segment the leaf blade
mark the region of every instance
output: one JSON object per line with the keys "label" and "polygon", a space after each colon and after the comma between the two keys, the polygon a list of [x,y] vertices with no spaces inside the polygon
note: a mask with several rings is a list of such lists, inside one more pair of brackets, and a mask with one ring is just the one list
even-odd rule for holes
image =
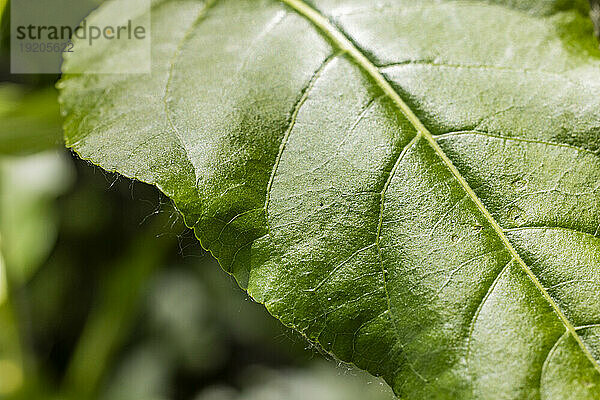
{"label": "leaf blade", "polygon": [[[320,50],[292,91],[289,76],[277,80],[275,62],[261,64],[275,52],[288,47],[290,19],[304,31],[307,26],[271,1],[237,15],[229,2],[218,2],[209,14],[215,25],[197,27],[182,52],[207,47],[208,30],[223,32],[228,16],[242,26],[246,12],[263,21],[255,32],[233,31],[236,40],[251,38],[233,76],[252,94],[225,105],[212,103],[226,121],[234,110],[245,120],[240,126],[260,126],[256,131],[236,134],[212,120],[194,116],[209,109],[190,105],[189,98],[204,101],[216,92],[193,93],[203,88],[192,68],[211,62],[201,56],[179,61],[180,77],[173,80],[180,97],[173,100],[174,120],[188,145],[195,176],[214,198],[192,203],[193,195],[173,197],[194,224],[197,234],[258,301],[264,302],[273,314],[345,360],[386,377],[397,393],[421,397],[484,398],[500,393],[516,398],[539,395],[547,353],[559,342],[564,324],[589,362],[596,359],[576,333],[581,325],[569,322],[574,302],[544,286],[514,247],[496,218],[506,222],[525,213],[502,210],[504,197],[486,196],[486,206],[480,198],[482,184],[472,187],[477,170],[463,150],[470,142],[442,135],[448,131],[474,131],[471,121],[482,120],[475,128],[487,127],[491,136],[499,131],[525,141],[513,151],[533,152],[526,141],[542,141],[594,151],[597,147],[592,134],[598,125],[588,99],[567,98],[571,103],[584,105],[577,115],[542,124],[544,104],[529,100],[525,90],[484,80],[486,74],[508,81],[540,73],[560,91],[557,81],[584,80],[597,70],[597,54],[575,55],[555,31],[548,33],[537,28],[561,27],[580,18],[579,4],[571,10],[531,1],[530,15],[488,3],[444,3],[446,11],[465,20],[492,8],[494,18],[528,20],[533,26],[534,40],[511,44],[522,65],[465,65],[444,61],[406,62],[389,58],[389,54],[403,54],[396,49],[375,50],[370,40],[400,33],[386,23],[382,11],[371,11],[379,25],[364,17],[352,19],[352,2],[320,1],[315,9],[297,0],[286,1],[328,33],[331,46],[314,36],[306,41]],[[493,356],[502,346],[484,327],[500,328],[497,321],[505,321],[508,333],[500,338],[520,340],[515,353],[503,358],[514,371],[495,372]],[[596,189],[586,188],[598,169],[594,163],[574,157],[581,180],[551,189],[550,180],[536,182],[550,187],[548,198],[556,203],[563,186],[583,187],[592,202]],[[531,61],[518,57],[524,50],[530,51],[535,40],[556,51],[548,72],[535,69],[550,56]],[[495,167],[499,182],[505,182],[511,165],[487,165],[479,171],[491,194]],[[529,323],[527,330],[512,314],[489,320],[489,313],[498,312],[500,296]],[[517,127],[511,109],[533,109],[529,130]],[[290,96],[276,113],[266,94],[288,90],[302,95]],[[317,9],[337,6],[344,5],[346,18],[318,16]],[[436,22],[436,9],[428,5],[416,7],[415,24],[424,16]],[[478,366],[470,365],[463,352],[466,332],[468,343],[474,342]],[[229,132],[238,142],[211,142],[211,132]],[[496,89],[501,95],[478,104],[480,94]],[[561,124],[564,130],[579,134],[556,137],[552,129]],[[499,57],[498,53],[478,48],[472,55]],[[411,303],[420,306],[411,320],[405,314]],[[208,150],[225,168],[199,154]],[[465,70],[476,83],[462,86]],[[464,20],[459,26],[470,39],[473,35]],[[468,98],[462,105],[449,87]],[[444,56],[444,48],[435,42],[431,48]],[[417,186],[421,204],[411,204]],[[435,118],[423,109],[424,104],[436,110]],[[584,300],[591,288],[577,288]],[[530,354],[522,364],[515,363],[520,354]],[[259,175],[245,175],[244,170],[263,170]],[[594,206],[580,206],[590,215],[594,215]],[[399,0],[395,12],[407,13]],[[517,174],[516,186],[529,176]],[[438,99],[453,105],[444,111]],[[590,96],[598,90],[593,82],[588,89]],[[575,42],[575,47],[588,49],[586,42]],[[270,75],[256,72],[267,65]],[[472,145],[485,154],[482,143]],[[587,175],[582,165],[595,168]],[[432,90],[441,90],[441,96],[431,96]],[[249,140],[254,133],[263,143]],[[352,42],[340,32],[351,32]],[[289,59],[306,60],[296,53]],[[256,144],[268,149],[254,152]],[[585,195],[573,191],[572,198]],[[487,121],[476,116],[489,114]],[[332,113],[340,122],[330,121]]]}

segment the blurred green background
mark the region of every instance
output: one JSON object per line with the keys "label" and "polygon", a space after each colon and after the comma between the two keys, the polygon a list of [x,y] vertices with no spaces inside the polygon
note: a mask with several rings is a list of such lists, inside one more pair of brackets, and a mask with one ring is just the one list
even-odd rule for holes
{"label": "blurred green background", "polygon": [[[381,381],[328,358],[267,314],[264,307],[253,302],[201,247],[168,201],[155,188],[101,171],[63,148],[60,116],[54,85],[59,76],[13,75],[9,74],[7,17],[1,19],[0,35],[0,399],[127,400],[393,400],[391,390]],[[594,0],[594,17],[600,22],[600,1]],[[0,11],[5,8],[5,0],[0,0]]]}
{"label": "blurred green background", "polygon": [[[54,85],[59,76],[10,75],[8,54],[8,18],[2,18],[0,58],[0,399],[213,400],[305,400],[381,400],[393,398],[389,389],[379,380],[338,364],[311,347],[306,341],[268,315],[263,306],[254,303],[200,246],[169,202],[153,187],[109,174],[79,159],[62,146],[61,120]],[[0,9],[5,8],[5,0],[0,0]]]}

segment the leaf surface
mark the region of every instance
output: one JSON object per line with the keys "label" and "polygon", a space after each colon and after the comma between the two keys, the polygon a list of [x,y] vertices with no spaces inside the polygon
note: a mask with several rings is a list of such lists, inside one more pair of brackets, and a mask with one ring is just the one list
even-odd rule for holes
{"label": "leaf surface", "polygon": [[271,313],[335,356],[385,378],[400,397],[423,399],[591,399],[600,397],[600,178],[600,55],[586,1],[471,1],[261,0],[167,1],[153,1],[152,18],[153,71],[151,75],[71,75],[68,70],[100,69],[104,63],[128,62],[135,49],[119,48],[95,58],[77,51],[65,61],[61,99],[65,113],[67,145],[101,167],[153,184],[172,198],[202,243],[256,300],[265,304]]}

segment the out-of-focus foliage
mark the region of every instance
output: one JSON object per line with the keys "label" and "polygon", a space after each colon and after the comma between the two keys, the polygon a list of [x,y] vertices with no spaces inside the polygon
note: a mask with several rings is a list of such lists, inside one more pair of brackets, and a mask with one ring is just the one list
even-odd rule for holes
{"label": "out-of-focus foliage", "polygon": [[63,151],[51,150],[46,152],[23,157],[4,156],[0,158],[0,395],[9,394],[19,388],[23,383],[23,355],[19,344],[23,340],[17,326],[17,308],[11,308],[9,298],[13,294],[8,291],[9,284],[14,289],[22,287],[35,272],[46,260],[54,247],[58,233],[58,216],[55,202],[57,198],[67,190],[73,177],[72,163]]}
{"label": "out-of-focus foliage", "polygon": [[23,157],[0,157],[0,228],[0,250],[4,257],[10,279],[20,284],[26,281],[45,260],[54,245],[57,234],[57,220],[55,200],[68,189],[73,177],[72,164],[64,152],[50,151]]}
{"label": "out-of-focus foliage", "polygon": [[[17,349],[13,355],[0,354],[0,367],[11,373],[0,377],[13,377],[5,391],[14,391],[10,399],[34,399],[169,400],[205,398],[226,393],[233,399],[253,399],[263,395],[268,399],[296,399],[300,388],[319,399],[376,400],[393,398],[388,388],[379,381],[322,359],[306,342],[268,315],[263,306],[254,303],[197,243],[192,234],[183,228],[177,214],[155,189],[139,183],[133,183],[91,169],[85,162],[69,161],[70,167],[76,171],[76,178],[65,194],[53,200],[57,218],[53,220],[58,237],[49,257],[42,261],[31,276],[11,292],[8,311],[14,311],[12,325],[2,323],[0,340],[10,332],[3,327],[15,328],[7,342]],[[26,337],[25,346],[19,344]]]}
{"label": "out-of-focus foliage", "polygon": [[306,369],[292,369],[276,370],[260,368],[254,368],[246,371],[241,380],[241,391],[230,387],[214,387],[207,389],[197,396],[194,400],[303,400],[307,399],[316,400],[357,400],[361,399],[382,400],[389,400],[390,396],[382,382],[375,382],[366,376],[353,371],[344,373],[343,371],[333,369],[329,365],[322,363],[315,363]]}
{"label": "out-of-focus foliage", "polygon": [[62,122],[60,117],[58,104],[56,100],[57,95],[55,89],[51,87],[38,90],[25,90],[16,84],[0,84],[0,118],[2,122],[0,126],[0,154],[15,154],[19,155],[38,152],[59,145],[62,141]]}
{"label": "out-of-focus foliage", "polygon": [[590,0],[591,8],[591,17],[594,23],[596,36],[600,39],[600,0]]}
{"label": "out-of-focus foliage", "polygon": [[380,381],[324,360],[299,337],[271,317],[262,306],[254,303],[199,245],[192,233],[185,229],[177,213],[155,188],[98,171],[56,146],[58,122],[54,89],[11,84],[0,85],[0,398],[12,400],[194,400],[227,395],[226,399],[295,399],[304,392],[316,399],[374,400],[394,398]]}

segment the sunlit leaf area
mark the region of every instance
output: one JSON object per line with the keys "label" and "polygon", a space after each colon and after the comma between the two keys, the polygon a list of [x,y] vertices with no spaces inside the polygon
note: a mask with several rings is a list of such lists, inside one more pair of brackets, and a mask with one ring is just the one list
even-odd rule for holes
{"label": "sunlit leaf area", "polygon": [[146,22],[149,40],[92,45],[92,37],[72,39],[61,52],[62,73],[13,73],[10,24],[17,1],[0,0],[0,400],[494,400],[499,399],[594,400],[600,393],[600,0],[147,0],[147,10],[121,0],[88,0],[92,12],[82,25],[89,34],[104,21]]}
{"label": "sunlit leaf area", "polygon": [[6,24],[4,20],[0,92],[0,399],[69,400],[97,399],[116,400],[237,400],[298,399],[332,400],[392,399],[391,390],[379,380],[333,359],[270,316],[262,305],[256,304],[202,247],[169,201],[154,187],[99,170],[64,148],[61,116],[54,86],[59,76],[9,74]]}

